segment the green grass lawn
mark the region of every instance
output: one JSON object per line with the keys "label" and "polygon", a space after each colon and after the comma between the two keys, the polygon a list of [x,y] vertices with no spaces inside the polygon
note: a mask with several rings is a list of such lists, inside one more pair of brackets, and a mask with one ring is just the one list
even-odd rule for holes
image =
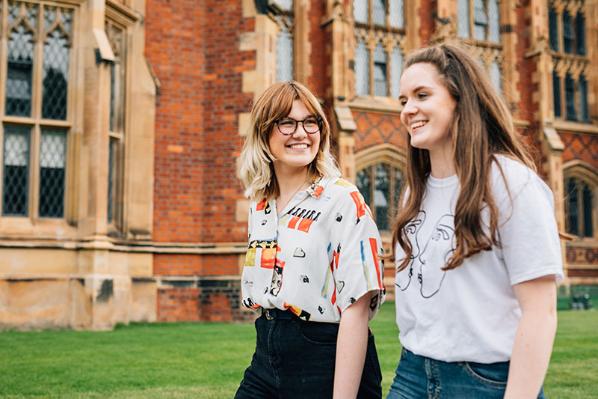
{"label": "green grass lawn", "polygon": [[[179,323],[175,324],[143,324],[120,327],[110,332],[47,331],[43,332],[0,332],[0,398],[42,397],[49,398],[231,398],[254,349],[254,332],[252,324],[204,324]],[[576,312],[559,312],[559,329],[550,367],[545,386],[547,395],[552,398],[598,398],[598,311]],[[386,304],[371,326],[376,337],[384,380],[384,393],[388,390],[400,352],[392,304]]]}

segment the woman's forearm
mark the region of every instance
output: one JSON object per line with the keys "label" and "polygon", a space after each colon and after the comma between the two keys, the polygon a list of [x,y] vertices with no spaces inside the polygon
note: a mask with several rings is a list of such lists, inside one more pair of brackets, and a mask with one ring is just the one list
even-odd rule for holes
{"label": "woman's forearm", "polygon": [[359,387],[363,370],[367,347],[368,333],[368,308],[371,294],[366,294],[342,313],[337,341],[337,346],[335,366],[334,387],[334,393],[333,398],[337,399],[356,398]]}
{"label": "woman's forearm", "polygon": [[557,320],[555,298],[551,295],[549,286],[548,290],[540,290],[543,294],[540,300],[531,301],[524,307],[522,317],[516,335],[510,363],[508,382],[505,394],[505,399],[537,398],[548,368],[557,326]]}

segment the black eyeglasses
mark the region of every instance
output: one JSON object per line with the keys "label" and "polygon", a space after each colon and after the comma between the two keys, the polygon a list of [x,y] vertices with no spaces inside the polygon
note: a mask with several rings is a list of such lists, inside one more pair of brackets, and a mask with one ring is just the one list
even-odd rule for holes
{"label": "black eyeglasses", "polygon": [[307,116],[304,120],[300,121],[290,118],[284,118],[279,120],[275,122],[278,129],[281,134],[286,135],[291,135],[295,133],[299,123],[301,123],[305,132],[309,134],[314,134],[319,132],[322,126],[322,121],[320,118],[313,116]]}

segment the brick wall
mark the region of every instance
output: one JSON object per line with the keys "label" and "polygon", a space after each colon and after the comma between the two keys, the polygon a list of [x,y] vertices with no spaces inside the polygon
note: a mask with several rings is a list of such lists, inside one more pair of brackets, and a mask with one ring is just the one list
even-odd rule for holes
{"label": "brick wall", "polygon": [[239,273],[239,258],[237,254],[211,255],[179,254],[156,254],[154,257],[154,274],[166,276],[202,276],[225,275],[235,275]]}
{"label": "brick wall", "polygon": [[161,84],[157,107],[156,136],[154,240],[165,242],[220,242],[243,241],[245,237],[245,224],[235,221],[236,200],[241,197],[241,187],[236,177],[235,162],[243,140],[238,134],[238,114],[250,110],[252,95],[242,93],[242,72],[255,68],[255,53],[239,51],[240,37],[242,33],[253,29],[253,19],[242,17],[241,2],[216,0],[201,2],[182,0],[175,2],[160,0],[148,0],[146,54]]}
{"label": "brick wall", "polygon": [[184,287],[180,288],[167,288],[158,290],[158,302],[157,306],[158,312],[157,320],[163,322],[180,321],[198,321],[201,317],[201,309],[199,299],[199,294],[200,290],[197,288]]}
{"label": "brick wall", "polygon": [[[235,221],[236,202],[242,195],[241,187],[236,177],[236,160],[243,140],[238,134],[238,114],[250,110],[252,95],[242,93],[242,72],[255,69],[255,51],[243,52],[239,50],[241,33],[254,30],[254,19],[242,17],[242,1],[209,0],[201,2],[193,0],[148,0],[146,24],[146,56],[160,83],[156,114],[154,218],[154,241],[174,243],[204,243],[241,242],[246,240],[246,223]],[[234,312],[231,307],[231,295],[239,295],[236,288],[222,288],[212,296],[211,291],[198,286],[190,286],[182,279],[182,285],[160,288],[157,304],[159,321],[212,319],[230,319]],[[184,254],[172,253],[154,255],[154,272],[155,276],[184,277],[239,274],[237,254],[212,255]],[[230,309],[225,312],[221,306],[226,306]]]}
{"label": "brick wall", "polygon": [[203,278],[195,282],[185,281],[163,281],[163,286],[158,291],[158,321],[166,322],[175,321],[214,321],[249,320],[255,318],[255,313],[244,308],[240,302],[240,279],[215,279]]}

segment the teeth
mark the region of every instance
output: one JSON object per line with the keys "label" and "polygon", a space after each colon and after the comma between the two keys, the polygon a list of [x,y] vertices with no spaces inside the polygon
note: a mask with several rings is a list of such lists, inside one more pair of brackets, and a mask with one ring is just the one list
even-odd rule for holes
{"label": "teeth", "polygon": [[309,146],[306,144],[293,144],[289,146],[292,148],[299,149],[305,149]]}
{"label": "teeth", "polygon": [[426,121],[419,121],[412,124],[411,127],[413,129],[419,128],[423,126],[428,122]]}

